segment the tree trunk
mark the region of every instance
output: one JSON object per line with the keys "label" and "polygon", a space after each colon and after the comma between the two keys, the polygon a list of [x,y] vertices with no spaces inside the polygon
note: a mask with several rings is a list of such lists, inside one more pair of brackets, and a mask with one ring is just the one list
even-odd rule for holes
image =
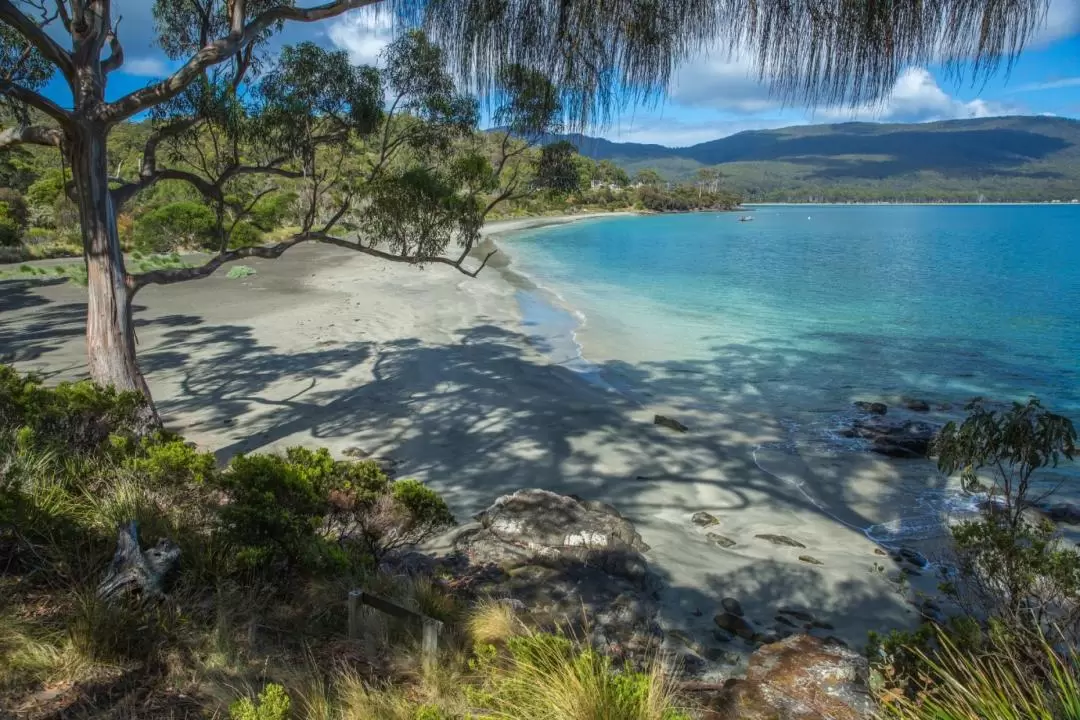
{"label": "tree trunk", "polygon": [[126,282],[126,272],[118,235],[115,211],[109,187],[106,148],[107,128],[99,123],[83,120],[68,134],[67,141],[79,211],[88,281],[88,310],[86,336],[90,377],[99,384],[125,391],[139,391],[146,397],[156,420],[149,389],[137,365],[130,291]]}

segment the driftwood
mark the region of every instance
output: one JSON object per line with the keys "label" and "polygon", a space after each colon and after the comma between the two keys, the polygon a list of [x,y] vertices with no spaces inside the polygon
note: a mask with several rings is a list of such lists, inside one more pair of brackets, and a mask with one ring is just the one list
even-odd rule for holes
{"label": "driftwood", "polygon": [[98,587],[98,596],[105,600],[113,600],[130,597],[149,599],[160,597],[164,592],[166,580],[179,561],[180,549],[171,540],[161,538],[155,546],[141,552],[139,545],[137,523],[133,520],[119,529],[117,548],[106,574]]}

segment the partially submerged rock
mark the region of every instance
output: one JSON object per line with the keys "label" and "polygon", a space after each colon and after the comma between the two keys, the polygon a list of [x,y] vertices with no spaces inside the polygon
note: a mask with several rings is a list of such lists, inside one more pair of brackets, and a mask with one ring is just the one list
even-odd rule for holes
{"label": "partially submerged rock", "polygon": [[733,540],[716,532],[709,532],[705,534],[709,541],[718,546],[725,549],[735,546],[737,543]]}
{"label": "partially submerged rock", "polygon": [[109,567],[97,590],[98,596],[107,601],[135,598],[144,599],[154,599],[163,595],[169,578],[178,565],[181,551],[171,540],[161,538],[155,546],[142,551],[139,545],[137,523],[132,521],[119,529],[116,550]]}
{"label": "partially submerged rock", "polygon": [[746,640],[751,640],[755,637],[756,632],[751,624],[742,617],[731,612],[724,612],[717,614],[714,618],[714,622],[720,629],[733,634]]}
{"label": "partially submerged rock", "polygon": [[928,402],[924,400],[915,398],[903,398],[902,402],[905,408],[914,412],[927,412],[930,410],[930,406]]}
{"label": "partially submerged rock", "polygon": [[884,415],[887,413],[888,407],[885,403],[878,402],[858,401],[853,404],[854,406],[861,411],[874,415]]}
{"label": "partially submerged rock", "polygon": [[1073,503],[1064,502],[1066,503],[1057,503],[1043,508],[1043,512],[1047,518],[1053,521],[1068,524],[1080,524],[1080,505]]}
{"label": "partially submerged rock", "polygon": [[933,442],[940,428],[933,424],[920,421],[891,421],[878,417],[854,419],[849,428],[841,431],[841,435],[851,438],[859,438],[870,441],[871,451],[887,456],[898,458],[924,458],[929,456]]}
{"label": "partially submerged rock", "polygon": [[865,657],[839,644],[831,643],[801,633],[762,647],[751,656],[745,679],[733,681],[707,703],[712,720],[861,720],[872,717],[874,703],[868,689],[868,665]]}

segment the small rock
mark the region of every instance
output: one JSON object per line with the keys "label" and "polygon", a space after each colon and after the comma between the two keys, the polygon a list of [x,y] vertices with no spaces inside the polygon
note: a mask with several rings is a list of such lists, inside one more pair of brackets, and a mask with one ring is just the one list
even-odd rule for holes
{"label": "small rock", "polygon": [[771,534],[759,534],[754,537],[773,543],[775,545],[784,545],[786,546],[805,549],[807,547],[799,542],[783,535]]}
{"label": "small rock", "polygon": [[904,398],[902,401],[905,407],[909,410],[916,412],[927,412],[930,410],[930,406],[928,402],[924,400],[912,398]]}
{"label": "small rock", "polygon": [[777,642],[781,639],[776,633],[756,633],[752,639],[753,642],[765,645]]}
{"label": "small rock", "polygon": [[708,512],[700,511],[693,514],[691,518],[691,522],[698,527],[707,527],[719,524],[719,520]]}
{"label": "small rock", "polygon": [[731,597],[726,597],[721,600],[721,605],[724,611],[728,612],[741,617],[745,614],[739,601]]}
{"label": "small rock", "polygon": [[1072,525],[1076,524],[1080,524],[1080,505],[1072,503],[1059,503],[1046,507],[1044,510],[1045,515],[1051,520],[1055,522],[1060,522]]}
{"label": "small rock", "polygon": [[811,556],[807,555],[801,555],[797,558],[803,562],[814,565],[823,565],[823,562]]}
{"label": "small rock", "polygon": [[710,532],[705,535],[712,543],[722,548],[729,548],[737,544],[735,541],[722,535],[712,532]]}
{"label": "small rock", "polygon": [[712,630],[713,637],[719,642],[723,643],[732,641],[735,636],[732,632],[719,628]]}
{"label": "small rock", "polygon": [[885,550],[879,547],[875,547],[874,550],[874,554],[881,556],[887,556],[888,554]]}
{"label": "small rock", "polygon": [[856,401],[854,404],[856,408],[864,412],[875,415],[885,415],[888,409],[886,404],[879,402]]}
{"label": "small rock", "polygon": [[846,648],[849,647],[848,643],[842,639],[834,635],[830,635],[823,638],[823,642],[828,645],[832,645]]}
{"label": "small rock", "polygon": [[654,416],[654,424],[662,426],[681,433],[686,433],[689,429],[686,425],[676,420],[663,415],[658,414]]}
{"label": "small rock", "polygon": [[923,574],[920,570],[910,567],[904,567],[902,570],[903,573],[910,576],[920,576]]}
{"label": "small rock", "polygon": [[920,568],[925,568],[929,563],[926,557],[914,549],[903,547],[898,551],[902,559]]}
{"label": "small rock", "polygon": [[812,628],[816,629],[831,630],[835,629],[833,625],[827,622],[817,620],[813,620],[810,624]]}
{"label": "small rock", "polygon": [[787,615],[805,623],[813,622],[815,619],[811,613],[802,610],[791,608],[781,608],[777,611],[782,614]]}
{"label": "small rock", "polygon": [[774,618],[777,623],[793,628],[797,627],[797,625],[787,618],[781,615],[778,615]]}
{"label": "small rock", "polygon": [[714,622],[720,629],[725,630],[747,640],[751,640],[755,637],[755,632],[753,628],[746,620],[739,616],[729,612],[725,612],[719,614],[714,617]]}

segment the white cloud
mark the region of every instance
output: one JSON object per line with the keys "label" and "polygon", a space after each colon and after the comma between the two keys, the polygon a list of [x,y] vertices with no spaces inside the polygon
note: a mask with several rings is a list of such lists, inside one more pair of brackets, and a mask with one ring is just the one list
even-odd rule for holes
{"label": "white cloud", "polygon": [[819,112],[827,117],[905,122],[917,122],[952,119],[989,117],[1009,114],[1010,108],[999,103],[976,98],[969,101],[963,101],[945,92],[931,73],[924,68],[907,68],[896,81],[889,95],[878,104],[850,110],[838,109],[827,109]]}
{"label": "white cloud", "polygon": [[1051,0],[1044,24],[1031,40],[1030,47],[1037,48],[1044,47],[1057,41],[1071,36],[1080,31],[1080,0]]}
{"label": "white cloud", "polygon": [[128,75],[143,77],[160,78],[169,75],[171,72],[169,65],[164,59],[157,57],[137,57],[126,59],[121,67],[121,71]]}
{"label": "white cloud", "polygon": [[1061,89],[1080,86],[1080,77],[1069,77],[1021,85],[1011,90],[1012,93],[1039,91]]}
{"label": "white cloud", "polygon": [[393,40],[393,17],[389,12],[377,10],[377,6],[369,6],[345,14],[330,22],[327,32],[329,39],[335,46],[348,52],[351,61],[355,64],[375,65],[380,53]]}

